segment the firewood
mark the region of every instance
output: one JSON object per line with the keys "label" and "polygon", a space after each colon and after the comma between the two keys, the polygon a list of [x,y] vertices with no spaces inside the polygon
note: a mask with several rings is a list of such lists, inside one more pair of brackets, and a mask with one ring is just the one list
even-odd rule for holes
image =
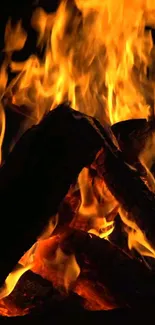
{"label": "firewood", "polygon": [[125,160],[129,163],[134,164],[137,160],[139,156],[145,145],[145,143],[152,131],[152,125],[145,119],[131,119],[133,120],[128,120],[119,122],[111,126],[113,132],[116,137],[119,144],[120,148],[123,153]]}
{"label": "firewood", "polygon": [[[0,238],[1,258],[0,285],[21,257],[25,251],[29,249],[43,230],[47,223],[50,217],[56,214],[62,200],[68,191],[70,186],[76,179],[79,173],[83,167],[90,164],[94,159],[97,152],[101,147],[102,141],[100,136],[97,131],[93,126],[93,119],[87,117],[83,114],[72,109],[65,103],[49,113],[42,121],[39,125],[34,126],[23,135],[6,160],[0,171],[0,196],[1,218],[1,234]],[[3,244],[7,241],[7,245]]]}
{"label": "firewood", "polygon": [[103,177],[106,184],[109,189],[113,195],[123,207],[128,213],[129,211],[130,219],[136,223],[137,225],[145,235],[150,244],[155,248],[155,196],[153,192],[149,190],[147,186],[139,176],[139,173],[124,161],[124,158],[122,153],[119,149],[113,142],[111,137],[105,137],[102,133],[103,129],[97,121],[98,129],[103,139],[103,150],[99,153],[95,163],[96,163],[96,168],[100,177]]}
{"label": "firewood", "polygon": [[[38,125],[33,127],[24,134],[11,153],[0,171],[1,229],[5,230],[5,238],[1,235],[0,240],[1,248],[1,263],[0,282],[1,284],[25,251],[29,249],[43,230],[51,216],[56,214],[62,200],[68,191],[69,187],[76,179],[82,168],[92,163],[101,146],[103,149],[96,162],[98,172],[104,179],[109,189],[116,198],[131,215],[133,219],[145,234],[151,244],[155,244],[155,195],[149,191],[147,187],[134,171],[125,163],[121,152],[116,146],[112,140],[112,135],[100,125],[98,121],[73,110],[66,105],[61,105],[48,114],[42,122]],[[3,244],[7,241],[7,245]]]}
{"label": "firewood", "polygon": [[5,316],[23,316],[27,314],[40,313],[45,309],[51,309],[51,313],[56,310],[60,310],[65,308],[73,308],[77,311],[83,309],[82,304],[82,298],[76,294],[72,293],[68,294],[63,293],[53,287],[52,283],[31,271],[27,271],[20,279],[12,293],[7,297],[1,300],[0,301],[0,315]]}
{"label": "firewood", "polygon": [[93,280],[94,278],[94,283],[98,282],[105,286],[110,291],[112,296],[121,304],[131,307],[154,306],[155,302],[155,274],[148,269],[144,264],[128,255],[112,243],[104,239],[101,239],[94,235],[75,229],[76,230],[71,230],[70,234],[64,238],[60,244],[63,251],[67,254],[74,253],[79,264],[82,269],[88,270],[88,274],[91,274]]}
{"label": "firewood", "polygon": [[[115,308],[119,306],[132,307],[136,307],[151,305],[150,308],[154,303],[155,292],[154,287],[154,275],[142,264],[136,260],[132,259],[111,243],[105,240],[78,230],[71,230],[71,234],[67,237],[65,231],[65,238],[61,236],[59,244],[62,250],[67,254],[74,253],[81,269],[80,276],[67,294],[53,287],[52,283],[29,271],[24,274],[18,282],[15,288],[11,294],[0,302],[0,312],[7,315],[23,315],[28,312],[42,312],[42,310],[49,308],[53,311],[60,310],[64,305],[68,308],[74,308],[75,311],[80,310],[82,311],[84,307],[89,308],[89,303],[101,310]],[[92,295],[90,298],[88,294]]]}
{"label": "firewood", "polygon": [[0,300],[0,315],[5,316],[23,316],[27,314],[40,313],[45,310],[50,309],[52,313],[56,311],[56,309],[59,313],[61,309],[65,310],[66,309],[74,311],[72,312],[82,311],[86,308],[88,310],[108,310],[115,309],[117,306],[112,297],[107,296],[107,291],[102,284],[96,282],[95,287],[93,280],[89,275],[85,275],[85,270],[81,269],[81,273],[76,283],[72,288],[72,290],[67,291],[53,286],[52,282],[49,281],[42,277],[38,274],[36,274],[31,271],[27,271],[19,280],[14,289],[9,296]]}
{"label": "firewood", "polygon": [[154,124],[151,120],[149,122],[145,119],[131,119],[133,120],[128,120],[119,122],[111,126],[113,132],[116,137],[123,155],[124,160],[128,163],[136,168],[140,175],[140,176],[144,178],[150,187],[151,190],[154,190],[154,186],[152,185],[152,181],[149,174],[145,167],[140,161],[139,157],[142,151],[144,150],[146,143],[151,137],[155,129],[155,125]]}
{"label": "firewood", "polygon": [[[61,236],[59,245],[66,254],[74,253],[81,268],[81,274],[72,289],[67,294],[53,287],[52,283],[35,274],[30,271],[27,272],[21,277],[12,293],[7,297],[0,301],[0,312],[8,316],[19,315],[23,315],[30,312],[32,316],[38,314],[47,313],[49,309],[53,316],[57,313],[66,311],[71,312],[85,312],[84,308],[88,306],[85,302],[86,297],[81,293],[79,297],[79,289],[80,283],[86,282],[86,287],[82,290],[87,291],[87,282],[92,282],[93,290],[97,290],[98,297],[104,295],[106,300],[107,292],[111,293],[111,305],[115,308],[118,306],[130,307],[138,309],[144,307],[151,310],[154,306],[155,291],[154,288],[154,274],[141,263],[131,258],[117,247],[106,240],[98,238],[94,235],[88,234],[79,230],[71,229],[69,235]],[[119,304],[114,306],[114,301]],[[92,295],[90,300],[94,300]],[[105,305],[107,309],[107,302]]]}

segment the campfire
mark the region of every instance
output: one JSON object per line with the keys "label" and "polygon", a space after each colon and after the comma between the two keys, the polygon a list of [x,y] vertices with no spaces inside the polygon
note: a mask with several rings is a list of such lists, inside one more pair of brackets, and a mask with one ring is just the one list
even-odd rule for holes
{"label": "campfire", "polygon": [[[0,179],[1,227],[7,234],[7,245],[1,239],[0,304],[0,315],[5,316],[19,316],[31,313],[46,306],[58,310],[62,304],[86,310],[97,311],[150,306],[155,303],[155,183],[155,155],[154,151],[155,137],[155,111],[154,107],[155,85],[154,71],[155,51],[152,35],[152,29],[155,25],[155,3],[151,0],[94,0],[61,0],[56,13],[47,13],[41,8],[36,9],[31,18],[31,24],[38,36],[37,45],[37,53],[30,56],[26,61],[18,62],[14,59],[17,52],[23,50],[27,40],[27,35],[20,20],[15,26],[9,19],[5,31],[4,59],[0,69],[0,121],[1,133],[0,137],[1,159]],[[9,130],[18,121],[16,131]],[[7,133],[11,134],[11,140],[7,141]]]}

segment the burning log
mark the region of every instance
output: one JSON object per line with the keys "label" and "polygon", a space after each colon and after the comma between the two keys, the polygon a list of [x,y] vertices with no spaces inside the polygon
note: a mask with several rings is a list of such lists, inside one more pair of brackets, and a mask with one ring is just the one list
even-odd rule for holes
{"label": "burning log", "polygon": [[44,310],[50,309],[52,312],[67,309],[77,312],[84,311],[84,307],[89,308],[89,303],[99,310],[109,310],[119,306],[137,308],[145,306],[150,308],[154,306],[155,291],[154,288],[154,274],[141,263],[131,258],[117,247],[109,242],[82,231],[72,229],[64,235],[60,236],[59,245],[59,249],[62,249],[66,256],[74,253],[81,269],[80,276],[67,293],[61,290],[57,287],[53,287],[52,283],[35,274],[30,271],[27,272],[21,277],[14,290],[9,296],[0,301],[0,310],[1,314],[10,316],[23,315],[29,312],[41,313]]}
{"label": "burning log", "polygon": [[1,235],[0,241],[0,245],[2,249],[1,256],[1,262],[0,283],[2,284],[7,275],[13,268],[25,251],[29,249],[43,230],[51,216],[55,215],[61,202],[68,190],[70,186],[76,179],[82,168],[93,161],[97,152],[101,148],[102,140],[100,136],[92,125],[94,119],[89,119],[84,115],[71,109],[66,105],[61,105],[46,116],[39,125],[33,127],[24,134],[16,145],[3,166],[0,171],[0,195],[1,217],[1,229],[5,229],[8,240],[8,244],[4,246],[4,239]]}
{"label": "burning log", "polygon": [[124,160],[123,153],[116,147],[109,136],[108,142],[102,134],[102,128],[97,121],[97,123],[103,139],[103,149],[98,156],[96,160],[96,167],[100,176],[104,178],[104,180],[108,187],[111,192],[118,201],[129,214],[132,221],[136,223],[137,225],[145,235],[150,244],[155,248],[155,217],[154,219],[155,211],[155,196],[153,192],[149,190],[147,186],[139,176],[136,170],[132,169]]}
{"label": "burning log", "polygon": [[138,158],[145,145],[146,141],[152,130],[152,124],[146,121],[148,120],[145,119],[131,119],[133,120],[122,121],[112,125],[112,130],[116,137],[120,147],[121,151],[123,152],[124,158],[129,164],[137,166],[138,162]]}
{"label": "burning log", "polygon": [[71,234],[69,236],[62,240],[61,245],[62,250],[67,254],[74,253],[81,269],[89,270],[93,279],[95,274],[94,283],[102,283],[110,292],[113,297],[121,304],[131,307],[149,306],[154,305],[155,293],[154,289],[155,285],[154,281],[155,277],[154,273],[149,270],[144,264],[130,257],[116,246],[104,239],[98,238],[100,237],[77,230],[71,230]]}
{"label": "burning log", "polygon": [[61,309],[65,310],[66,309],[72,308],[76,311],[82,310],[82,298],[76,294],[70,292],[70,295],[66,295],[65,293],[60,292],[52,286],[52,283],[44,279],[40,276],[28,270],[20,279],[15,288],[13,292],[7,297],[0,301],[0,313],[4,316],[21,316],[25,315],[29,313],[37,312],[41,313],[45,309],[50,309],[52,314],[56,310],[60,312]]}
{"label": "burning log", "polygon": [[1,255],[1,269],[0,278],[2,283],[24,252],[29,249],[43,230],[51,216],[56,214],[62,200],[66,194],[70,186],[76,179],[79,173],[83,167],[92,163],[98,151],[103,147],[103,150],[96,161],[99,174],[103,177],[109,189],[126,210],[132,212],[132,217],[142,231],[145,233],[151,244],[155,245],[155,220],[154,216],[155,210],[155,195],[149,191],[147,187],[134,171],[125,163],[122,154],[116,147],[108,134],[95,119],[89,118],[83,114],[73,110],[66,105],[60,105],[58,108],[49,113],[45,119],[38,125],[27,131],[17,144],[0,171],[0,190],[2,218],[1,225],[2,229],[8,229],[8,239],[9,245],[5,246],[3,244],[4,239],[1,236],[1,247],[3,247]]}
{"label": "burning log", "polygon": [[131,119],[133,120],[122,121],[112,125],[112,130],[116,137],[123,155],[124,160],[131,165],[136,168],[139,174],[144,180],[147,184],[151,191],[155,192],[155,187],[153,178],[151,173],[147,167],[145,163],[145,159],[143,159],[143,153],[147,149],[146,146],[148,141],[152,142],[151,141],[152,136],[155,129],[154,120],[138,119]]}
{"label": "burning log", "polygon": [[107,297],[107,290],[105,290],[104,286],[97,282],[94,287],[93,279],[89,279],[89,273],[87,279],[84,275],[85,271],[81,270],[82,274],[77,281],[74,287],[68,292],[60,290],[60,288],[54,287],[52,283],[39,275],[34,273],[31,271],[27,271],[20,279],[17,284],[15,288],[9,296],[1,300],[0,301],[0,314],[4,316],[19,316],[36,313],[41,313],[45,310],[50,309],[52,314],[54,312],[67,309],[68,311],[77,312],[86,310],[109,310],[113,309],[117,307],[116,303],[114,303],[114,299],[110,295]]}

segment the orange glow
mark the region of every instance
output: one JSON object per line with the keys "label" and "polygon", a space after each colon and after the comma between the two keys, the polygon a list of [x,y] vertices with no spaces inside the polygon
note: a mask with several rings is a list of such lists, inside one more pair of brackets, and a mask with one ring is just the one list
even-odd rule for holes
{"label": "orange glow", "polygon": [[100,288],[100,293],[96,288],[94,285],[94,283],[88,280],[84,279],[79,279],[77,282],[75,289],[75,292],[86,300],[84,302],[84,307],[89,310],[110,310],[116,308],[117,308],[117,306],[109,294],[104,287]]}

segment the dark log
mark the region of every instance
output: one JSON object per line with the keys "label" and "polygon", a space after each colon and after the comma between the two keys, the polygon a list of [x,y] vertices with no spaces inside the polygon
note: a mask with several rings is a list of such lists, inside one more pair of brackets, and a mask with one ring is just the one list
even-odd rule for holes
{"label": "dark log", "polygon": [[136,307],[142,307],[155,306],[155,274],[148,269],[143,263],[132,258],[113,244],[106,240],[79,230],[71,230],[71,232],[60,244],[63,251],[67,254],[74,253],[81,268],[88,270],[88,274],[91,274],[93,280],[94,278],[94,283],[100,282],[109,290],[111,294],[119,303],[133,308]]}
{"label": "dark log", "polygon": [[[23,275],[15,289],[9,297],[5,299],[5,303],[8,313],[10,310],[10,316],[16,311],[20,316],[27,307],[27,312],[30,311],[26,316],[16,317],[0,317],[0,323],[7,325],[28,325],[26,324],[35,325],[33,324],[42,325],[51,325],[51,321],[53,325],[61,325],[64,323],[69,325],[82,323],[83,324],[95,324],[104,321],[108,325],[113,325],[116,321],[120,324],[130,324],[134,320],[136,324],[141,321],[147,316],[147,322],[154,316],[154,309],[150,307],[132,309],[128,308],[115,309],[110,311],[95,311],[91,312],[83,308],[82,303],[82,299],[75,294],[71,294],[67,297],[60,295],[57,290],[53,289],[52,284],[30,271],[28,271]],[[12,308],[16,306],[16,310]]]}
{"label": "dark log", "polygon": [[123,155],[124,160],[129,164],[136,168],[140,176],[144,178],[145,182],[147,182],[148,185],[150,189],[154,191],[154,183],[153,183],[151,175],[146,168],[141,162],[139,158],[142,151],[146,149],[145,148],[146,144],[149,139],[151,140],[152,135],[155,130],[155,126],[152,120],[147,121],[146,119],[132,119],[130,120],[122,121],[115,124],[111,127],[113,132],[116,137]]}
{"label": "dark log", "polygon": [[136,223],[143,233],[145,233],[146,237],[152,246],[155,247],[155,197],[154,193],[149,190],[147,186],[139,176],[136,170],[132,169],[125,161],[122,153],[114,144],[114,143],[110,137],[107,139],[102,132],[103,129],[98,122],[96,122],[100,131],[101,136],[103,139],[103,149],[98,156],[96,160],[96,167],[98,171],[100,177],[103,177],[106,184],[109,189],[114,196],[120,203],[124,208],[130,215],[130,219]]}
{"label": "dark log", "polygon": [[[61,248],[68,254],[73,251],[81,267],[80,279],[84,276],[92,281],[94,288],[98,288],[100,282],[100,287],[105,287],[105,285],[110,288],[110,292],[114,294],[114,299],[118,301],[127,307],[133,307],[130,311],[134,310],[138,310],[143,307],[147,312],[153,310],[155,302],[154,275],[142,264],[130,258],[115,246],[105,240],[81,231],[72,230],[70,236],[62,239]],[[89,314],[84,309],[84,299],[80,297],[76,294],[71,292],[66,295],[54,288],[50,282],[29,271],[21,277],[12,293],[7,297],[0,301],[0,313],[11,316],[16,315],[23,315],[26,313],[31,313],[28,317],[24,315],[24,319],[31,321],[34,316],[44,314],[46,320],[49,315],[58,322],[58,317],[61,313],[65,316],[67,314],[76,313]],[[105,316],[104,312],[100,312],[100,315]]]}
{"label": "dark log", "polygon": [[[115,308],[118,306],[122,306],[136,308],[142,307],[149,308],[153,308],[155,303],[154,274],[141,263],[133,259],[109,242],[105,240],[78,230],[70,230],[70,235],[61,236],[59,245],[66,254],[74,253],[81,269],[80,277],[76,282],[71,291],[67,294],[53,287],[52,283],[29,271],[21,277],[12,293],[7,297],[0,301],[0,313],[4,315],[23,315],[30,312],[41,312],[45,309],[50,308],[52,313],[57,310],[59,313],[63,308],[71,309],[75,311],[83,311],[84,306],[88,306],[90,301],[91,304],[96,305],[96,301],[100,299],[99,310]],[[87,291],[87,282],[93,284],[93,290],[88,290],[88,294],[92,292],[92,298],[82,293]],[[78,296],[78,286],[83,283],[83,290],[80,289],[80,296]],[[89,302],[85,304],[85,299]]]}
{"label": "dark log", "polygon": [[7,297],[1,300],[0,301],[0,315],[5,316],[23,316],[30,313],[42,313],[46,309],[51,309],[51,315],[55,311],[59,312],[63,309],[68,308],[72,308],[76,311],[83,310],[82,303],[83,301],[81,297],[76,294],[70,292],[69,294],[61,293],[53,287],[52,283],[44,279],[40,276],[28,270],[20,279],[12,293]]}
{"label": "dark log", "polygon": [[0,239],[1,255],[0,285],[1,284],[25,251],[29,249],[43,230],[51,216],[56,214],[60,204],[67,192],[70,186],[76,179],[79,173],[83,167],[90,164],[94,159],[97,152],[101,147],[102,139],[93,125],[93,119],[89,118],[82,114],[73,110],[67,105],[61,105],[47,115],[39,125],[33,127],[24,134],[16,145],[3,166],[0,171],[0,197],[1,219],[1,234]]}
{"label": "dark log", "polygon": [[[155,188],[151,173],[148,170],[140,160],[140,156],[143,151],[145,152],[146,145],[148,140],[151,142],[151,139],[155,130],[155,124],[153,119],[148,121],[144,119],[133,119],[119,122],[113,125],[112,126],[112,130],[116,137],[123,155],[124,160],[135,168],[136,168],[138,172],[140,177],[142,177],[147,184],[150,189],[154,192]],[[151,168],[151,172],[153,173],[154,163]],[[153,161],[153,150],[152,152],[152,163]]]}
{"label": "dark log", "polygon": [[152,125],[145,119],[131,119],[133,120],[128,120],[119,122],[111,126],[113,132],[116,137],[119,144],[120,148],[123,153],[125,159],[128,163],[133,164],[137,161],[139,155],[144,148],[146,141],[151,133],[152,131]]}

